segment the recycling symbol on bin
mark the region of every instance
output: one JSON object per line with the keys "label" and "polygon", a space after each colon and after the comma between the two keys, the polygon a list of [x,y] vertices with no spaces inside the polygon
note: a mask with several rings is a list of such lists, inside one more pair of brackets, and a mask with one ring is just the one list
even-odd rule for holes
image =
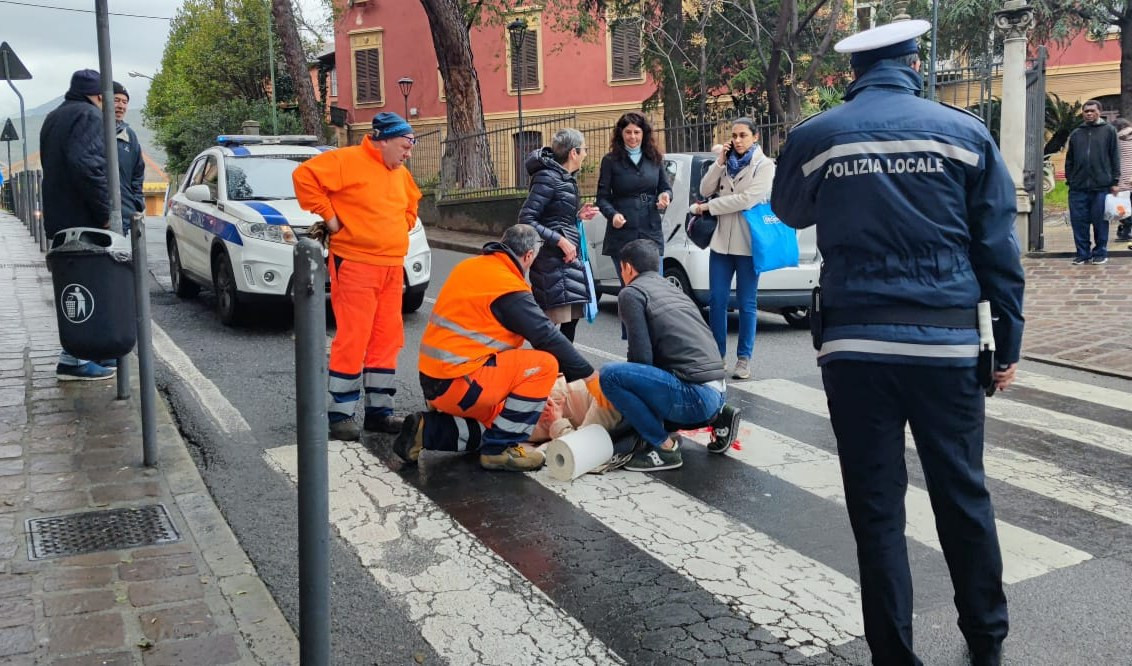
{"label": "recycling symbol on bin", "polygon": [[94,300],[90,291],[82,285],[73,283],[64,287],[61,306],[65,317],[70,323],[81,324],[92,316],[94,308]]}

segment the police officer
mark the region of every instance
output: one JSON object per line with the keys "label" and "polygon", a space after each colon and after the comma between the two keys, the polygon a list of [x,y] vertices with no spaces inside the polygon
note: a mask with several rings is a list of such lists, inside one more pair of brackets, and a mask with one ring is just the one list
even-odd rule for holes
{"label": "police officer", "polygon": [[[963,111],[922,99],[916,38],[930,28],[926,21],[902,21],[849,36],[834,47],[850,55],[856,81],[847,90],[844,103],[794,127],[779,157],[771,204],[781,219],[795,229],[817,224],[818,245],[824,259],[818,308],[812,313],[814,336],[838,448],[850,520],[857,543],[865,631],[875,664],[920,664],[912,646],[912,586],[905,540],[905,424],[911,427],[954,588],[960,626],[974,664],[998,664],[1008,624],[1001,555],[983,467],[984,388],[1005,389],[1012,382],[1020,351],[1024,277],[1012,228],[1016,213],[1014,185],[991,136],[979,119]],[[975,313],[980,299],[991,303],[999,363],[981,378],[977,369],[980,339]]]}

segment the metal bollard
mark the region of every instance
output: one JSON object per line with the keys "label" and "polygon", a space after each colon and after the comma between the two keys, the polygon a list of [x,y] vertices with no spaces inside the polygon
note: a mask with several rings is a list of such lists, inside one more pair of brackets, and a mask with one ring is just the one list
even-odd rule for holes
{"label": "metal bollard", "polygon": [[328,373],[326,350],[325,266],[321,244],[308,238],[300,241],[294,252],[293,290],[295,327],[296,397],[298,460],[298,520],[300,607],[299,613],[300,663],[304,666],[326,666],[330,665],[329,550],[328,440],[326,396]]}
{"label": "metal bollard", "polygon": [[[132,254],[134,266],[134,294],[136,306],[137,344],[141,398],[141,409],[143,444],[143,464],[148,467],[157,466],[156,433],[155,388],[150,300],[148,285],[148,267],[145,234],[145,213],[135,213],[132,217],[131,230]],[[119,373],[125,360],[119,359]]]}

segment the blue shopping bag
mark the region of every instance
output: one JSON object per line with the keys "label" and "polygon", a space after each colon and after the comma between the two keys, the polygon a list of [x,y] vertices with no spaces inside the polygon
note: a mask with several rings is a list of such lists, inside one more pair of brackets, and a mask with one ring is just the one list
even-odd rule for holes
{"label": "blue shopping bag", "polygon": [[795,230],[784,224],[771,209],[769,202],[764,202],[742,212],[749,226],[751,234],[752,258],[756,272],[761,273],[785,267],[797,266],[799,262],[799,250]]}
{"label": "blue shopping bag", "polygon": [[597,293],[595,288],[592,269],[589,257],[587,240],[584,228],[584,223],[579,218],[576,222],[579,235],[579,258],[582,264],[584,270],[589,297],[589,301],[584,306],[584,316],[589,323],[594,323],[598,313]]}

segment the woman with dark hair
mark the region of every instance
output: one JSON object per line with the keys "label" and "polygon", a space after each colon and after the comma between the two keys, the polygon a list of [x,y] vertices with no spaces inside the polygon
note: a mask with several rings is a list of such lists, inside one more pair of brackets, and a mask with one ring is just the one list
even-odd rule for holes
{"label": "woman with dark hair", "polygon": [[737,359],[731,376],[743,380],[750,376],[750,361],[753,351],[757,319],[756,303],[758,280],[752,258],[750,229],[742,212],[769,199],[775,171],[775,163],[765,155],[758,144],[759,133],[753,120],[741,117],[733,122],[731,140],[722,146],[716,161],[711,164],[700,182],[700,194],[704,197],[716,196],[705,203],[693,204],[690,210],[693,214],[709,212],[717,218],[718,223],[710,244],[709,273],[709,321],[721,355],[725,360],[728,326],[728,310],[733,276],[736,283],[736,300],[739,311],[739,327]]}
{"label": "woman with dark hair", "polygon": [[615,267],[619,265],[618,250],[630,241],[645,238],[655,242],[662,256],[664,249],[661,215],[671,201],[671,188],[665,172],[663,156],[657,147],[652,127],[645,116],[634,111],[621,116],[613,130],[608,153],[601,160],[596,203],[607,222],[602,254],[610,256]]}
{"label": "woman with dark hair", "polygon": [[535,300],[553,323],[559,324],[563,335],[573,342],[578,319],[583,316],[584,306],[589,300],[588,286],[582,263],[578,259],[580,239],[576,224],[578,218],[590,220],[598,211],[590,204],[581,205],[579,190],[575,176],[585,159],[587,152],[583,135],[577,129],[567,128],[556,132],[551,146],[534,151],[528,158],[525,165],[530,175],[529,194],[520,211],[517,221],[531,225],[544,241],[529,271],[529,279]]}

